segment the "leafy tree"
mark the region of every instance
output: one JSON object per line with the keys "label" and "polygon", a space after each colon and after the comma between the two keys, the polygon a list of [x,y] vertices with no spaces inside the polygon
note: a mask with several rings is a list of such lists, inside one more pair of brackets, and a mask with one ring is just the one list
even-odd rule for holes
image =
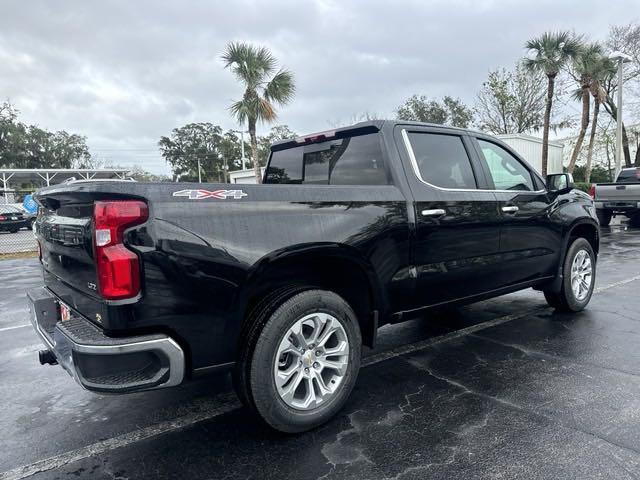
{"label": "leafy tree", "polygon": [[171,177],[167,175],[160,175],[154,174],[145,170],[141,167],[136,165],[131,168],[128,173],[128,176],[134,179],[139,182],[171,182]]}
{"label": "leafy tree", "polygon": [[162,155],[171,166],[173,173],[179,179],[185,181],[198,181],[198,161],[200,161],[201,171],[203,181],[220,181],[220,174],[223,170],[223,163],[219,148],[223,138],[221,127],[208,123],[191,123],[181,127],[173,129],[170,137],[161,137],[158,143]]}
{"label": "leafy tree", "polygon": [[[242,157],[241,138],[232,130],[228,130],[223,136],[219,146],[220,154],[223,160],[225,171],[227,173],[233,170],[237,170],[242,168]],[[250,145],[245,142],[245,150],[248,151]],[[228,181],[227,177],[224,181]]]}
{"label": "leafy tree", "polygon": [[533,54],[533,58],[526,58],[523,63],[529,71],[547,75],[547,93],[543,123],[543,137],[541,174],[547,176],[549,132],[556,77],[569,61],[576,56],[580,48],[580,41],[567,32],[550,33],[546,32],[539,37],[528,41],[525,45],[526,49]]}
{"label": "leafy tree", "polygon": [[297,137],[297,134],[292,131],[287,125],[278,125],[271,128],[269,134],[260,138],[258,142],[259,161],[261,165],[265,165],[269,157],[271,145],[276,142],[287,139],[291,139]]}
{"label": "leafy tree", "polygon": [[478,94],[475,109],[478,127],[493,134],[516,134],[536,131],[542,127],[545,103],[545,88],[542,81],[543,75],[538,72],[528,72],[522,62],[518,62],[513,70],[497,69],[489,72],[487,80],[483,83],[482,88]]}
{"label": "leafy tree", "polygon": [[449,96],[444,96],[442,101],[433,100],[423,95],[413,95],[396,109],[396,116],[398,120],[416,121],[467,128],[473,120],[473,111],[460,100]]}
{"label": "leafy tree", "polygon": [[90,168],[92,164],[92,158],[86,143],[86,137],[64,131],[51,132],[33,125],[26,125],[18,121],[19,112],[8,101],[0,105],[0,166],[7,168]]}
{"label": "leafy tree", "polygon": [[251,141],[252,158],[257,182],[261,182],[258,145],[256,130],[257,121],[268,122],[273,122],[277,116],[274,104],[285,105],[291,101],[295,92],[294,78],[291,72],[282,68],[276,71],[276,60],[268,49],[264,47],[256,47],[242,42],[230,42],[221,57],[225,64],[225,68],[229,68],[244,87],[243,98],[230,106],[231,113],[241,125],[247,124]]}

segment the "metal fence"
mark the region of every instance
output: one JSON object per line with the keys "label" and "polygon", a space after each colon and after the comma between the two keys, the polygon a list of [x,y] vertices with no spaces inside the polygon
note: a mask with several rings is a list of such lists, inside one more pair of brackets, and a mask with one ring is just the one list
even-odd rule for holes
{"label": "metal fence", "polygon": [[[3,256],[37,251],[37,244],[31,227],[30,216],[25,212],[24,214],[26,222],[17,229],[15,224],[9,225],[3,225],[0,221],[0,258]],[[0,189],[0,206],[9,205],[20,208],[24,199],[24,196],[31,193],[30,191],[10,190],[4,190]],[[0,212],[1,216],[12,218],[11,213],[4,213]]]}

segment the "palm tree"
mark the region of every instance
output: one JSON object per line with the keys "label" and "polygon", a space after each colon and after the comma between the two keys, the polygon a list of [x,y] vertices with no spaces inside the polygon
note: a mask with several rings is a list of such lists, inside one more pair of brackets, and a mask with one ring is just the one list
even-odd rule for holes
{"label": "palm tree", "polygon": [[548,142],[550,122],[553,98],[554,94],[555,80],[560,71],[569,61],[575,57],[580,49],[580,40],[567,32],[546,32],[539,37],[531,40],[525,44],[525,48],[534,54],[534,58],[525,58],[525,66],[532,71],[538,71],[544,73],[548,80],[543,127],[542,166],[542,174],[546,176],[548,160]]}
{"label": "palm tree", "polygon": [[237,78],[244,86],[245,90],[242,99],[230,105],[230,111],[240,124],[247,124],[251,142],[252,159],[254,166],[257,183],[261,183],[261,179],[256,131],[256,125],[258,121],[267,122],[273,122],[277,116],[274,104],[285,105],[293,98],[295,90],[293,74],[289,71],[281,68],[276,71],[277,62],[267,47],[258,47],[240,42],[230,42],[221,57],[225,64],[225,68],[230,68]]}
{"label": "palm tree", "polygon": [[576,96],[582,103],[581,127],[573,150],[567,170],[569,173],[573,173],[579,153],[580,153],[589,123],[590,117],[591,88],[594,80],[597,76],[601,67],[604,54],[603,48],[598,43],[595,43],[582,47],[573,60],[573,67],[574,75],[580,86],[580,90],[576,92]]}
{"label": "palm tree", "polygon": [[604,85],[607,80],[616,74],[616,65],[614,61],[603,54],[599,58],[595,69],[594,69],[590,88],[590,92],[594,99],[594,106],[592,123],[588,147],[587,157],[584,178],[584,183],[589,183],[591,173],[593,154],[593,150],[595,139],[599,112],[601,104],[607,100],[607,93]]}

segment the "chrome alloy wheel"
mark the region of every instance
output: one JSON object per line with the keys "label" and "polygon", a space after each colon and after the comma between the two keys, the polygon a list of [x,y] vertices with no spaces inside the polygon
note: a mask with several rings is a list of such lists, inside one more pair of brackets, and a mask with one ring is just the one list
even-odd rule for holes
{"label": "chrome alloy wheel", "polygon": [[591,258],[589,254],[586,250],[579,250],[574,258],[571,268],[571,285],[574,296],[578,301],[583,301],[587,296],[590,290],[593,276],[593,270]]}
{"label": "chrome alloy wheel", "polygon": [[281,399],[289,406],[298,410],[311,410],[330,400],[339,388],[347,371],[349,356],[349,344],[347,335],[341,323],[330,314],[320,312],[307,315],[296,321],[283,337],[278,347],[274,367],[275,384]]}

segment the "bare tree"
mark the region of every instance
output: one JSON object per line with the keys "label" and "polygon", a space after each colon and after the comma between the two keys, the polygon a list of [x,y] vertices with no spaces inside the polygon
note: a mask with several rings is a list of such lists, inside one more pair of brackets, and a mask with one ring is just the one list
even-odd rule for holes
{"label": "bare tree", "polygon": [[522,62],[518,62],[513,70],[497,69],[489,72],[488,77],[477,96],[475,108],[477,123],[478,127],[491,133],[500,134],[525,133],[538,130],[542,127],[545,104],[545,95],[546,91],[543,74],[539,72],[529,72],[524,66]]}

